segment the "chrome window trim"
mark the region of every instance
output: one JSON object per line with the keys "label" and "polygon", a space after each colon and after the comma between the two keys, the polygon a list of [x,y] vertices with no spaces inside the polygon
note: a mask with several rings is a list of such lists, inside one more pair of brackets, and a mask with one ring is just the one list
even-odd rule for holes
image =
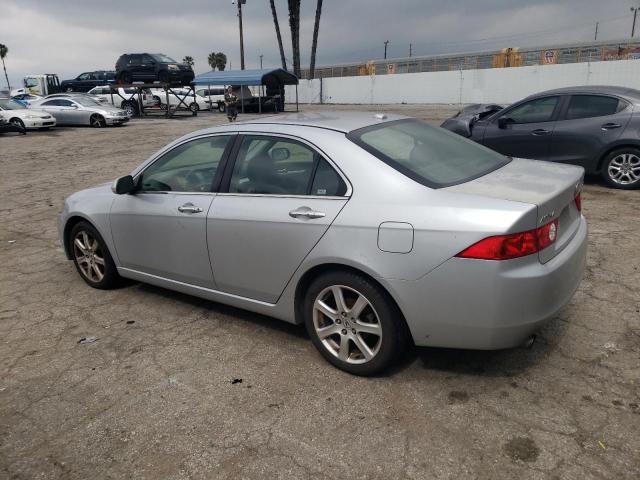
{"label": "chrome window trim", "polygon": [[265,197],[284,198],[307,199],[339,200],[346,200],[350,197],[344,196],[328,196],[314,195],[276,194],[245,193],[218,192],[216,195],[221,196],[244,197]]}
{"label": "chrome window trim", "polygon": [[[346,184],[346,193],[342,196],[334,196],[334,198],[350,198],[353,192],[353,189],[350,181],[335,162],[320,148],[311,142],[295,135],[285,133],[275,132],[243,131],[238,131],[237,133],[244,136],[258,136],[277,137],[288,138],[297,141],[306,145],[320,155],[338,174]],[[251,195],[268,196],[283,197],[306,198],[315,197],[324,198],[329,198],[329,196],[297,195],[265,194],[244,194],[237,194],[240,195]],[[235,162],[237,159],[237,153],[236,156],[233,160],[235,168]]]}

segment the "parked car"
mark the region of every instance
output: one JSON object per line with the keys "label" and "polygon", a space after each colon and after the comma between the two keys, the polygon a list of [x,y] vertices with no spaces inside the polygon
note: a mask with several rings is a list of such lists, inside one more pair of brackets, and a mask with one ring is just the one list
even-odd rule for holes
{"label": "parked car", "polygon": [[[546,91],[526,98],[481,120],[468,119],[469,138],[506,155],[518,157],[574,164],[584,167],[588,173],[600,174],[611,188],[638,189],[640,185],[640,91],[630,88],[607,86],[580,86]],[[441,125],[445,128],[453,129],[455,122],[448,120]]]}
{"label": "parked car", "polygon": [[94,288],[111,288],[122,276],[254,311],[294,323],[304,323],[315,346],[330,363],[353,374],[371,375],[390,365],[410,345],[484,349],[512,348],[530,340],[538,328],[570,300],[584,274],[588,228],[579,208],[584,169],[575,166],[508,158],[447,131],[404,116],[364,113],[296,114],[195,131],[167,145],[129,174],[112,183],[83,190],[66,198],[59,223],[62,244],[84,281]]}
{"label": "parked car", "polygon": [[61,89],[65,92],[87,92],[97,86],[98,86],[115,82],[115,72],[111,71],[96,71],[92,72],[86,72],[79,75],[74,79],[61,81]]}
{"label": "parked car", "polygon": [[19,103],[24,106],[27,107],[29,106],[30,102],[37,101],[43,98],[42,96],[26,93],[23,93],[12,96],[11,98],[18,103]]}
{"label": "parked car", "polygon": [[31,129],[47,129],[56,125],[56,119],[49,112],[34,109],[30,109],[12,99],[0,99],[0,116],[12,124],[17,125],[22,128]]}
{"label": "parked car", "polygon": [[[138,103],[138,88],[125,88],[119,87],[112,92],[111,88],[107,85],[94,88],[87,93],[101,99],[101,103],[112,104],[110,105],[118,106],[127,112],[130,117],[138,113],[139,108]],[[144,89],[140,99],[144,108],[156,106],[156,101],[150,89]]]}
{"label": "parked car", "polygon": [[40,96],[44,96],[49,94],[58,93],[61,89],[59,78],[56,74],[32,74],[24,77],[23,80],[23,87],[11,91],[11,96],[27,93]]}
{"label": "parked car", "polygon": [[222,86],[214,86],[216,87],[204,88],[200,88],[196,87],[196,94],[206,99],[211,101],[215,109],[216,107],[221,111],[225,110],[224,102],[225,88]]}
{"label": "parked car", "polygon": [[[209,109],[209,99],[196,93],[194,99],[194,91],[190,89],[174,88],[166,92],[160,89],[156,89],[152,90],[153,99],[155,104],[159,103],[162,108],[166,108],[168,94],[169,103],[172,107],[187,108],[192,111],[207,110]],[[215,108],[218,108],[216,101],[215,103]]]}
{"label": "parked car", "polygon": [[134,82],[143,82],[152,83],[157,81],[161,83],[168,84],[188,85],[194,78],[194,73],[190,65],[179,63],[163,54],[136,53],[138,54],[124,54],[117,60],[116,67],[116,77],[122,84],[130,84]]}
{"label": "parked car", "polygon": [[79,95],[67,97],[47,97],[42,100],[34,106],[56,117],[58,125],[89,125],[97,128],[109,125],[118,126],[128,121],[129,117],[124,110],[108,105],[98,103],[87,96]]}
{"label": "parked car", "polygon": [[25,128],[19,125],[9,122],[0,116],[0,134],[5,133],[13,132],[18,133],[25,135],[27,133]]}

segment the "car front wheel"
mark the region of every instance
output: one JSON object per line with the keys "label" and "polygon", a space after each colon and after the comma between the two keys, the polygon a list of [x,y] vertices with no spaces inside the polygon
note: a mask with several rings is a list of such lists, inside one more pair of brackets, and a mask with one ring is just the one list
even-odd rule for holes
{"label": "car front wheel", "polygon": [[95,128],[101,128],[106,127],[106,123],[105,118],[98,114],[95,114],[91,116],[90,121],[90,125]]}
{"label": "car front wheel", "polygon": [[10,120],[10,123],[14,125],[23,130],[25,129],[25,126],[22,120],[17,118],[14,118]]}
{"label": "car front wheel", "polygon": [[305,326],[314,344],[324,358],[337,367],[352,374],[366,376],[374,375],[389,367],[404,353],[409,342],[408,330],[400,312],[386,292],[365,277],[353,272],[331,272],[322,275],[312,282],[305,298],[304,310]]}
{"label": "car front wheel", "polygon": [[605,157],[602,170],[602,175],[607,184],[612,187],[622,189],[636,189],[640,187],[640,149],[634,148],[623,148],[614,151]]}
{"label": "car front wheel", "polygon": [[114,288],[117,284],[120,278],[115,265],[103,239],[94,227],[87,222],[82,221],[73,226],[69,236],[69,246],[76,269],[84,281],[93,288],[104,289]]}

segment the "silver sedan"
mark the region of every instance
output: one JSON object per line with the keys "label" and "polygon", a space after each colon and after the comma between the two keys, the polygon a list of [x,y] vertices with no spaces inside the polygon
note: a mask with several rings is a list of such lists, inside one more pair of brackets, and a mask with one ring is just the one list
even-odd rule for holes
{"label": "silver sedan", "polygon": [[63,125],[88,125],[99,128],[109,125],[121,125],[129,120],[127,112],[119,108],[114,107],[110,105],[100,104],[87,95],[72,95],[57,94],[29,104],[31,108],[42,110],[54,116],[58,126]]}
{"label": "silver sedan", "polygon": [[131,173],[107,184],[80,191],[66,199],[59,225],[62,243],[82,278],[93,288],[112,288],[122,276],[265,314],[293,323],[304,323],[315,346],[330,363],[353,374],[372,375],[391,365],[411,345],[483,349],[512,348],[530,340],[540,326],[569,302],[584,274],[588,226],[581,212],[582,167],[505,157],[454,134],[407,117],[366,113],[282,116],[198,131],[176,140],[152,156]]}

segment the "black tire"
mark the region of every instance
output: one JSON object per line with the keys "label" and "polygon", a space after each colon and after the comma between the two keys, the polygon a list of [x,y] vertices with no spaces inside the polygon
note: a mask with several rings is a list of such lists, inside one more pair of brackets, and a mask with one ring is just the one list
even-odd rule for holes
{"label": "black tire", "polygon": [[610,152],[603,160],[601,174],[605,182],[612,188],[631,190],[640,188],[640,148],[630,147],[624,147]]}
{"label": "black tire", "polygon": [[199,110],[199,106],[196,102],[192,102],[189,106],[189,110],[192,112],[198,112]]}
{"label": "black tire", "polygon": [[[313,281],[306,292],[303,309],[305,326],[313,343],[327,361],[338,368],[354,375],[367,376],[376,375],[391,366],[403,356],[411,340],[408,329],[400,311],[388,294],[380,287],[365,277],[354,272],[344,271],[335,271],[323,274]],[[344,335],[354,340],[346,340],[348,360],[339,359],[337,353],[331,351],[320,338],[316,330],[314,318],[314,302],[328,291],[332,287],[341,287],[347,309],[351,310],[355,304],[355,299],[358,295],[364,297],[368,304],[357,319],[364,319],[368,317],[375,320],[371,325],[380,327],[382,336],[378,338],[374,335],[358,332],[353,328],[363,324],[355,321],[353,317],[349,318],[349,311],[337,313],[335,321],[321,314],[317,317],[326,323],[322,325],[340,330],[324,338],[328,342],[337,345]],[[359,340],[367,339],[368,346],[374,345],[372,358],[364,360],[355,343],[355,336],[359,336]],[[336,302],[331,308],[340,311]],[[355,361],[364,363],[350,363]]]}
{"label": "black tire", "polygon": [[106,127],[106,123],[105,118],[98,114],[95,114],[90,117],[90,125],[95,128],[102,128]]}
{"label": "black tire", "polygon": [[122,84],[131,84],[132,80],[131,73],[129,72],[121,72],[120,76],[120,80]]}
{"label": "black tire", "polygon": [[66,87],[65,91],[68,92],[72,92],[74,91],[73,87]]}
{"label": "black tire", "polygon": [[[115,288],[119,284],[121,279],[105,242],[97,230],[89,223],[85,221],[81,221],[73,226],[67,239],[68,245],[68,250],[71,254],[75,266],[82,279],[90,286],[97,289],[108,289]],[[85,258],[83,262],[79,262],[79,258],[83,258],[83,252],[75,242],[75,238],[82,238],[82,232],[86,233],[87,236],[97,241],[97,247],[93,250],[94,256],[94,262],[97,262],[96,257],[102,259],[104,265],[100,265],[96,263],[97,268],[101,269],[103,277],[99,279],[96,273],[88,263],[91,259]],[[91,278],[83,271],[88,268],[96,277]],[[94,242],[90,242],[92,246]],[[84,267],[79,264],[82,263]]]}
{"label": "black tire", "polygon": [[10,123],[22,129],[23,130],[25,130],[25,126],[22,120],[18,118],[12,118],[11,120],[10,118]]}
{"label": "black tire", "polygon": [[218,104],[218,110],[223,113],[226,111],[226,107],[224,103],[223,104],[222,102]]}
{"label": "black tire", "polygon": [[158,79],[160,83],[169,83],[169,76],[168,72],[163,70],[158,73]]}
{"label": "black tire", "polygon": [[137,115],[138,111],[138,105],[135,103],[131,101],[123,101],[121,104],[121,109],[126,110],[129,117]]}

